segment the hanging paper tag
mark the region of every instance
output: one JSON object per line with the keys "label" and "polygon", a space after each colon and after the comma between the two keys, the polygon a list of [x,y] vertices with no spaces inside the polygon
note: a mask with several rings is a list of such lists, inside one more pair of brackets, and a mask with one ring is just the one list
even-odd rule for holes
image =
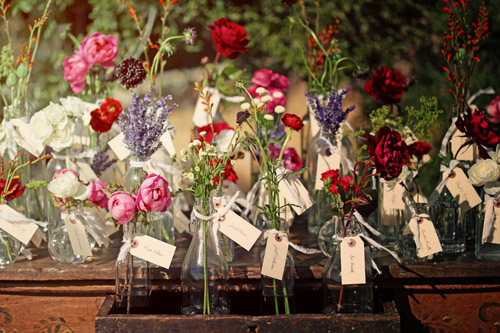
{"label": "hanging paper tag", "polygon": [[[196,103],[195,110],[193,116],[192,121],[197,127],[201,127],[210,124],[210,117],[208,113],[208,107],[202,99],[199,96]],[[216,112],[221,99],[221,95],[217,89],[204,89],[204,94],[209,90],[210,98],[210,103],[212,104],[211,108],[212,114],[212,118],[215,118]]]}
{"label": "hanging paper tag", "polygon": [[365,265],[365,260],[364,243],[358,235],[354,237],[347,237],[342,240],[340,249],[341,257],[341,285],[360,284],[366,284]]}
{"label": "hanging paper tag", "polygon": [[492,211],[495,215],[494,219],[492,223],[493,223],[490,234],[486,240],[489,243],[500,244],[500,205],[496,204],[493,210],[491,210],[491,205],[495,204],[494,203],[494,202],[490,200],[486,205],[485,210],[487,212],[485,215],[484,221],[483,228],[486,226],[486,222],[489,217],[489,216],[488,212]]}
{"label": "hanging paper tag", "polygon": [[132,238],[132,246],[130,252],[132,255],[167,269],[169,269],[172,260],[176,249],[176,247],[172,245],[149,236],[140,234],[134,234]]}
{"label": "hanging paper tag", "polygon": [[[8,233],[12,236],[20,241],[24,244],[27,245],[32,238],[35,233],[38,229],[38,226],[34,223],[30,222],[20,221],[11,222],[5,219],[0,219],[0,229],[2,229]],[[6,205],[0,205],[0,212],[2,212],[18,216],[22,218],[26,217],[12,208]]]}
{"label": "hanging paper tag", "polygon": [[480,204],[482,201],[480,197],[461,168],[457,167],[458,168],[454,168],[447,181],[446,185],[448,189],[454,198],[456,198],[459,204],[462,214],[466,212],[472,208]]}
{"label": "hanging paper tag", "polygon": [[179,208],[174,206],[174,226],[176,230],[180,233],[181,233],[185,232],[189,230],[189,225],[190,221]]}
{"label": "hanging paper tag", "polygon": [[422,216],[417,217],[419,240],[420,240],[421,248],[417,253],[418,257],[422,258],[442,251],[442,248],[433,223],[432,221]]}
{"label": "hanging paper tag", "polygon": [[317,165],[315,185],[316,190],[324,190],[324,183],[321,179],[321,174],[327,171],[332,169],[339,170],[340,168],[341,156],[337,153],[332,153],[327,150],[326,152],[322,152],[318,154]]}
{"label": "hanging paper tag", "polygon": [[68,213],[64,218],[64,223],[65,223],[70,241],[74,254],[78,256],[92,256],[92,253],[87,234],[83,225],[72,219]]}
{"label": "hanging paper tag", "polygon": [[396,184],[392,190],[387,191],[388,185],[383,183],[382,184],[382,189],[383,193],[381,193],[382,197],[381,217],[381,221],[382,225],[389,226],[395,226],[398,220],[402,216],[398,216],[405,208],[405,204],[403,200],[404,188],[400,184]]}
{"label": "hanging paper tag", "polygon": [[281,198],[281,196],[291,204],[294,211],[299,215],[300,215],[306,210],[314,204],[314,201],[307,189],[303,185],[298,178],[291,177],[288,179],[284,179],[279,182],[279,194]]}
{"label": "hanging paper tag", "polygon": [[124,134],[120,133],[111,140],[108,143],[108,144],[115,154],[120,161],[124,160],[125,159],[130,155],[130,151],[127,147],[124,142]]}
{"label": "hanging paper tag", "polygon": [[320,131],[320,126],[318,122],[315,117],[314,112],[311,108],[310,106],[309,108],[309,114],[311,133],[311,138],[316,136]]}
{"label": "hanging paper tag", "polygon": [[169,130],[168,130],[161,136],[160,140],[162,144],[165,148],[170,156],[174,155],[176,154],[176,150],[171,136]]}
{"label": "hanging paper tag", "polygon": [[225,235],[241,246],[246,250],[249,251],[262,233],[261,231],[236,214],[236,213],[231,210],[229,210],[224,217],[219,220],[220,224],[219,231]]}
{"label": "hanging paper tag", "polygon": [[31,242],[38,248],[39,248],[43,240],[44,234],[43,236],[43,231],[39,228],[38,227],[35,233],[31,239]]}
{"label": "hanging paper tag", "polygon": [[277,234],[270,234],[267,240],[262,269],[261,274],[278,280],[282,280],[283,275],[285,267],[289,244],[287,239],[281,237]]}
{"label": "hanging paper tag", "polygon": [[468,139],[460,131],[456,130],[453,134],[451,141],[451,151],[454,157],[456,155],[458,150],[461,149],[455,159],[462,161],[473,161],[475,157],[475,144],[465,146],[460,149],[460,148]]}
{"label": "hanging paper tag", "polygon": [[97,179],[98,178],[94,171],[92,169],[90,165],[82,161],[77,161],[75,162],[71,160],[70,159],[68,168],[75,170],[79,176],[80,180],[81,180],[85,183],[88,183],[93,181]]}

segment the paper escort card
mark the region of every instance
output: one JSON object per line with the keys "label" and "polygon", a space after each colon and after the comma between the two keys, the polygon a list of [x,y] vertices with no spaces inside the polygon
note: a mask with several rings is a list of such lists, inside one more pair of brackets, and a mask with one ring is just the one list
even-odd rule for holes
{"label": "paper escort card", "polygon": [[310,107],[309,110],[309,114],[311,133],[311,138],[316,136],[320,131],[320,126],[318,122],[315,117],[313,110]]}
{"label": "paper escort card", "polygon": [[83,225],[71,219],[69,215],[64,216],[64,222],[66,226],[68,234],[73,251],[75,255],[84,256],[92,256],[92,253],[87,234]]}
{"label": "paper escort card", "polygon": [[[493,212],[495,215],[493,222],[493,223],[490,234],[486,240],[489,243],[500,244],[500,205],[495,205]],[[487,204],[486,205],[485,210],[487,213],[485,215],[483,227],[484,228],[486,224],[486,220],[489,218],[488,214],[491,210],[491,205],[494,205],[493,201],[489,200]]]}
{"label": "paper escort card", "polygon": [[292,207],[295,212],[300,215],[306,210],[314,204],[314,201],[310,194],[298,178],[291,177],[288,179],[284,179],[279,182],[279,195],[285,199],[289,203],[293,205]]}
{"label": "paper escort card", "polygon": [[168,130],[161,136],[160,141],[167,151],[170,156],[171,156],[176,154],[176,150],[171,136],[169,130]]}
{"label": "paper escort card", "polygon": [[38,248],[40,247],[44,237],[43,231],[39,228],[38,227],[35,233],[31,239],[31,242]]}
{"label": "paper escort card", "polygon": [[69,162],[69,166],[68,167],[76,171],[79,176],[79,177],[83,182],[88,183],[94,181],[98,178],[97,176],[89,164],[82,161],[77,161],[75,162],[70,160]]}
{"label": "paper escort card", "polygon": [[[207,105],[202,103],[206,103],[199,96],[196,103],[195,110],[193,116],[192,121],[197,127],[201,127],[210,124],[210,118],[209,114],[204,109],[208,109]],[[212,118],[215,118],[216,113],[220,102],[221,98],[220,92],[216,89],[209,89],[210,96],[210,102],[212,105]],[[208,90],[208,89],[204,89],[205,94]]]}
{"label": "paper escort card", "polygon": [[287,240],[281,237],[276,234],[268,236],[267,240],[262,269],[261,274],[278,280],[282,280],[285,267],[289,244]]}
{"label": "paper escort card", "polygon": [[[453,135],[451,139],[451,151],[456,160],[465,161],[473,161],[475,156],[475,145],[468,145],[460,149],[461,146],[467,141],[467,137],[463,136],[463,135],[460,131],[456,130]],[[458,150],[459,152],[457,156]]]}
{"label": "paper escort card", "polygon": [[464,172],[461,168],[458,167],[453,169],[452,173],[446,182],[446,186],[454,198],[457,198],[462,214],[474,207],[480,204],[482,201],[480,197],[477,193],[473,186],[468,179]]}
{"label": "paper escort card", "polygon": [[331,153],[329,156],[327,152],[321,152],[318,156],[315,183],[315,190],[324,190],[324,184],[321,178],[321,174],[329,170],[334,169],[339,170],[340,168],[341,158],[340,154],[336,153]]}
{"label": "paper escort card", "polygon": [[421,247],[420,251],[417,252],[417,256],[421,258],[443,251],[433,223],[432,221],[424,217],[420,216],[417,221],[418,225],[418,236],[420,241]]}
{"label": "paper escort card", "polygon": [[174,226],[176,230],[180,233],[184,232],[189,231],[189,227],[190,219],[186,217],[182,211],[182,210],[175,206],[174,207]]}
{"label": "paper escort card", "polygon": [[115,154],[120,161],[124,160],[125,159],[130,155],[130,151],[126,146],[124,142],[124,134],[120,133],[111,140],[108,143],[108,144]]}
{"label": "paper escort card", "polygon": [[134,234],[132,238],[132,245],[130,253],[134,256],[152,263],[165,268],[169,269],[172,260],[176,249],[176,247],[172,245],[146,235],[138,234]]}
{"label": "paper escort card", "polygon": [[340,246],[341,260],[341,285],[360,284],[366,284],[365,265],[365,260],[364,243],[358,235],[354,237],[347,237],[343,239]]}
{"label": "paper escort card", "polygon": [[[0,218],[0,228],[8,233],[12,236],[20,241],[24,244],[27,245],[32,238],[37,230],[38,230],[38,226],[34,223],[25,221],[15,221],[11,222],[5,218]],[[6,205],[0,205],[0,213],[10,214],[20,218],[25,218],[24,215],[16,211],[12,208]]]}
{"label": "paper escort card", "polygon": [[220,226],[219,228],[220,232],[227,236],[246,250],[249,251],[260,236],[262,232],[254,226],[239,216],[231,210],[229,210],[224,217],[220,219]]}

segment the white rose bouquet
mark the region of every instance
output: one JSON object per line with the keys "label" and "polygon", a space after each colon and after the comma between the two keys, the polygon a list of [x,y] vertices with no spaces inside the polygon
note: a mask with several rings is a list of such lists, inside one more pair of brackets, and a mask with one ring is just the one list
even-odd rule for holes
{"label": "white rose bouquet", "polygon": [[481,159],[476,162],[468,171],[469,180],[473,185],[478,186],[483,186],[486,193],[491,196],[495,196],[500,193],[500,144],[498,144],[495,151],[488,152],[488,155],[492,158],[485,160]]}

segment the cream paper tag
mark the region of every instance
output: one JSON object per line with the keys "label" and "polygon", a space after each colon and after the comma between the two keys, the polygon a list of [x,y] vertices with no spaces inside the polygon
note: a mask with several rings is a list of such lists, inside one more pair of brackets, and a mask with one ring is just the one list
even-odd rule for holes
{"label": "cream paper tag", "polygon": [[381,217],[382,221],[382,225],[389,226],[395,226],[399,218],[398,214],[405,209],[405,204],[403,200],[403,196],[405,190],[402,185],[396,184],[392,190],[387,191],[387,184],[382,183],[382,187],[383,193],[381,193],[382,197]]}
{"label": "cream paper tag", "polygon": [[282,280],[287,258],[289,244],[287,240],[277,234],[270,234],[267,240],[263,263],[262,267],[261,274],[278,280]]}
{"label": "cream paper tag", "polygon": [[16,141],[21,147],[37,157],[41,155],[41,154],[46,147],[33,137],[29,128],[29,124],[28,124],[21,119],[17,118],[10,121],[16,130],[17,134],[23,139],[18,142]]}
{"label": "cream paper tag", "polygon": [[38,227],[35,233],[31,239],[31,242],[38,248],[40,247],[43,240],[43,231],[39,228]]}
{"label": "cream paper tag", "polygon": [[219,219],[220,225],[219,229],[221,233],[227,236],[246,250],[249,251],[260,236],[263,233],[258,229],[239,216],[230,209],[223,218]]}
{"label": "cream paper tag", "polygon": [[[209,108],[204,104],[204,100],[202,100],[200,96],[196,103],[195,110],[193,116],[192,121],[197,127],[201,127],[210,124],[210,118],[209,114],[204,110]],[[216,113],[221,99],[221,95],[217,89],[210,89],[210,102],[212,105],[212,118],[215,118]],[[204,89],[205,94],[209,89]]]}
{"label": "cream paper tag", "polygon": [[319,134],[320,130],[320,126],[318,122],[315,117],[314,112],[311,108],[310,106],[309,109],[309,113],[311,133],[311,137],[314,137]]}
{"label": "cream paper tag", "polygon": [[74,254],[78,256],[92,256],[92,253],[87,234],[83,225],[71,219],[69,214],[67,214],[64,219],[64,223],[65,223],[70,241]]}
{"label": "cream paper tag", "polygon": [[347,237],[342,240],[340,249],[341,259],[341,285],[360,284],[366,284],[365,265],[365,260],[364,243],[358,235],[354,237]]}
{"label": "cream paper tag", "polygon": [[337,153],[332,153],[328,156],[328,152],[322,152],[318,154],[315,185],[315,190],[324,190],[324,183],[321,179],[321,174],[331,169],[338,170],[340,169],[341,156]]}
{"label": "cream paper tag", "polygon": [[96,180],[98,178],[97,176],[89,164],[82,161],[77,161],[75,162],[71,160],[69,161],[69,165],[68,167],[76,171],[80,179],[85,183],[89,183]]}
{"label": "cream paper tag", "polygon": [[[29,222],[11,222],[0,218],[0,229],[2,229],[8,233],[15,238],[22,242],[23,244],[28,245],[28,244],[38,229],[38,227],[35,223]],[[0,211],[24,218],[26,217],[12,208],[4,204],[0,206]]]}
{"label": "cream paper tag", "polygon": [[184,214],[181,209],[178,208],[174,206],[174,226],[176,230],[180,233],[181,233],[185,232],[189,230],[189,225],[190,221]]}
{"label": "cream paper tag", "polygon": [[456,198],[459,204],[460,208],[462,214],[466,212],[472,208],[480,204],[482,201],[480,197],[470,182],[462,169],[458,167],[455,167],[452,172],[446,183],[448,189],[454,198]]}
{"label": "cream paper tag", "polygon": [[176,150],[171,136],[169,130],[168,130],[161,136],[160,140],[162,144],[165,148],[170,156],[174,155],[176,154]]}
{"label": "cream paper tag", "polygon": [[130,154],[130,150],[129,150],[124,142],[124,134],[120,133],[111,140],[108,143],[108,144],[119,160],[122,161],[127,158]]}
{"label": "cream paper tag", "polygon": [[279,195],[283,197],[288,203],[292,204],[292,209],[298,214],[296,215],[300,215],[315,203],[307,189],[303,185],[298,178],[292,177],[288,179],[284,179],[279,182]]}
{"label": "cream paper tag", "polygon": [[132,246],[129,252],[134,256],[152,263],[165,268],[169,269],[172,260],[176,249],[176,247],[172,245],[149,236],[141,234],[134,234],[132,238]]}
{"label": "cream paper tag", "polygon": [[[463,136],[463,134],[458,130],[456,130],[453,135],[451,139],[451,151],[454,157],[457,152],[464,143],[467,142],[467,137]],[[475,145],[473,144],[462,148],[456,158],[453,159],[463,161],[473,161],[475,156]]]}
{"label": "cream paper tag", "polygon": [[[500,244],[500,207],[495,206],[493,212],[494,215],[495,213],[495,217],[492,223],[493,223],[492,227],[491,232],[486,241],[487,242],[489,243]],[[488,212],[491,210],[491,205],[495,204],[491,200],[486,204],[485,211]],[[486,220],[488,219],[489,215],[485,214],[483,229],[486,224]]]}
{"label": "cream paper tag", "polygon": [[418,224],[418,230],[421,247],[420,251],[417,252],[417,256],[421,258],[437,253],[442,251],[442,247],[436,232],[434,225],[431,220],[424,217],[419,217]]}

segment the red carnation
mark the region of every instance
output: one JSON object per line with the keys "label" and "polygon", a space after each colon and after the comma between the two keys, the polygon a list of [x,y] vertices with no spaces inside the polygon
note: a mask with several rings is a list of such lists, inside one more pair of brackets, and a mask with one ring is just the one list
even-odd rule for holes
{"label": "red carnation", "polygon": [[286,113],[281,119],[284,124],[289,127],[293,129],[293,130],[300,131],[304,125],[300,117],[297,116],[293,114]]}
{"label": "red carnation", "polygon": [[335,169],[333,169],[322,173],[321,176],[321,180],[324,181],[328,179],[332,179],[334,181],[338,179],[339,174],[339,170]]}
{"label": "red carnation", "polygon": [[246,29],[241,25],[231,22],[226,18],[222,18],[215,21],[215,26],[208,24],[211,31],[213,43],[216,47],[218,52],[229,59],[236,59],[239,53],[245,53],[249,50],[245,47],[249,42],[247,38],[248,36]]}
{"label": "red carnation", "polygon": [[417,141],[408,146],[408,151],[410,155],[418,157],[422,157],[424,155],[429,153],[432,149],[432,148],[428,143],[421,141]]}
{"label": "red carnation", "polygon": [[385,105],[398,103],[407,89],[406,77],[394,69],[384,66],[379,69],[374,70],[372,73],[372,79],[367,82],[364,87],[365,91],[376,99],[381,101]]}
{"label": "red carnation", "polygon": [[468,137],[472,139],[476,144],[481,158],[488,159],[489,157],[484,147],[494,148],[500,140],[499,136],[495,132],[491,125],[485,120],[483,111],[474,110],[473,114],[471,109],[469,107],[461,117],[458,117],[455,124],[458,129]]}

